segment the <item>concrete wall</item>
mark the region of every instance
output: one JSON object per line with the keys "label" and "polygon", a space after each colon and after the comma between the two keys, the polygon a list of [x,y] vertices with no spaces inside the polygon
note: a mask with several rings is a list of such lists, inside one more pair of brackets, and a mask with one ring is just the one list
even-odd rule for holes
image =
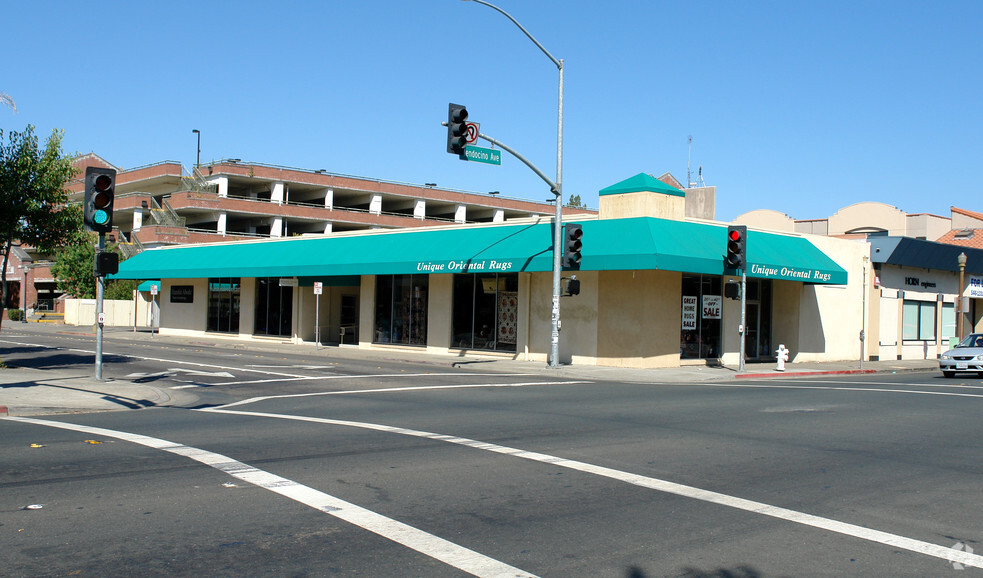
{"label": "concrete wall", "polygon": [[694,187],[685,189],[685,217],[688,218],[711,220],[715,220],[715,200],[716,186],[710,186],[708,187]]}
{"label": "concrete wall", "polygon": [[[104,326],[113,327],[133,327],[135,318],[137,327],[149,327],[147,309],[149,302],[138,299],[136,303],[132,300],[103,300],[103,308],[106,318]],[[66,325],[83,326],[94,326],[96,322],[96,299],[66,299],[64,321]]]}

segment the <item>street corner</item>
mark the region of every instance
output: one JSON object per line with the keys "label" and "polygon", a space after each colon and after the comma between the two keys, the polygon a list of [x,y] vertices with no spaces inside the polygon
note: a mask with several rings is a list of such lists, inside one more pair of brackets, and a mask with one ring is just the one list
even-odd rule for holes
{"label": "street corner", "polygon": [[45,415],[63,413],[78,413],[143,409],[196,402],[198,397],[193,394],[183,392],[176,395],[156,387],[124,381],[109,380],[101,381],[92,377],[67,374],[55,375],[48,371],[17,369],[0,370],[0,417],[13,416]]}

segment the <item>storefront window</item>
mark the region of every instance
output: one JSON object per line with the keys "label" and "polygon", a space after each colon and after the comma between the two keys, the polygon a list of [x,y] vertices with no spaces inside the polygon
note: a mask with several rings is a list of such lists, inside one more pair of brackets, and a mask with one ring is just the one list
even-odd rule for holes
{"label": "storefront window", "polygon": [[240,283],[240,278],[210,278],[208,284],[208,302],[206,330],[214,332],[239,333]]}
{"label": "storefront window", "polygon": [[377,277],[376,292],[375,343],[385,343],[419,345],[426,345],[427,335],[428,291],[429,275],[394,275]]}
{"label": "storefront window", "polygon": [[292,327],[292,298],[293,288],[289,286],[280,286],[280,278],[257,278],[254,329],[254,335],[290,336]]}
{"label": "storefront window", "polygon": [[459,274],[454,276],[453,287],[452,347],[468,349],[479,349],[516,352],[518,316],[518,274]]}
{"label": "storefront window", "polygon": [[942,338],[945,339],[956,336],[956,321],[954,303],[942,303]]}
{"label": "storefront window", "polygon": [[902,316],[903,340],[915,340],[934,341],[936,333],[936,301],[915,301],[905,300],[902,307]]}
{"label": "storefront window", "polygon": [[720,346],[722,305],[721,276],[683,275],[682,284],[682,325],[680,351],[681,359],[715,359],[721,356]]}

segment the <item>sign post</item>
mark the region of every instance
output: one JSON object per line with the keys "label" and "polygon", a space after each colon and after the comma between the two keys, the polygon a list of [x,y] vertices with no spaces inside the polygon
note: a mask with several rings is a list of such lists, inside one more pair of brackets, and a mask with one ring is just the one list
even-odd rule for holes
{"label": "sign post", "polygon": [[157,298],[159,287],[157,284],[151,284],[151,294],[152,298],[151,309],[151,317],[150,321],[151,327],[151,333],[153,337],[155,330],[155,325],[154,321],[156,316],[154,311],[159,311],[157,302]]}
{"label": "sign post", "polygon": [[314,293],[316,297],[316,305],[315,328],[315,350],[319,350],[320,338],[319,308],[319,301],[323,288],[323,284],[319,281],[314,281]]}

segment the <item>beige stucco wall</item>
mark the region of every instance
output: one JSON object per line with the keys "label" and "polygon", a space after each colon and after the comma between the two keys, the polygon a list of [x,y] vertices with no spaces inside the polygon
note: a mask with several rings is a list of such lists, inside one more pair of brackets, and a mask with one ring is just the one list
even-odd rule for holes
{"label": "beige stucco wall", "polygon": [[371,347],[373,339],[373,334],[375,326],[375,315],[376,276],[372,275],[362,275],[361,279],[359,309],[359,320],[358,343],[360,347]]}
{"label": "beige stucco wall", "polygon": [[453,275],[444,275],[430,274],[429,279],[427,346],[428,353],[447,353],[451,344],[452,322]]}
{"label": "beige stucco wall", "polygon": [[878,202],[861,202],[842,208],[828,218],[828,235],[840,235],[860,229],[886,229],[891,236],[902,236],[906,234],[907,226],[907,214],[896,207]]}
{"label": "beige stucco wall", "polygon": [[625,218],[645,216],[664,219],[681,220],[685,219],[685,197],[651,192],[634,192],[621,194],[603,195],[599,198],[599,219]]}
{"label": "beige stucco wall", "polygon": [[962,229],[974,229],[983,227],[983,220],[977,218],[973,216],[962,213],[955,210],[951,210],[951,229],[955,230]]}
{"label": "beige stucco wall", "polygon": [[[163,279],[161,283],[161,289],[157,299],[161,299],[160,314],[160,334],[173,334],[182,335],[203,333],[206,327],[208,294],[208,279]],[[174,285],[192,285],[194,289],[194,296],[193,303],[173,303],[169,301],[170,287]]]}
{"label": "beige stucco wall", "polygon": [[952,229],[952,221],[948,218],[925,213],[907,215],[907,230],[905,235],[909,237],[924,239],[931,241],[935,241],[947,233]]}
{"label": "beige stucco wall", "polygon": [[767,209],[760,209],[747,212],[736,217],[733,222],[736,224],[745,225],[752,228],[776,231],[790,232],[794,232],[795,226],[795,221],[789,216],[778,211]]}
{"label": "beige stucco wall", "polygon": [[864,326],[864,270],[868,266],[866,258],[869,254],[870,246],[866,241],[837,239],[829,237],[809,236],[809,240],[847,272],[849,282],[845,285],[819,285],[803,284],[799,308],[799,323],[797,339],[798,348],[791,351],[790,358],[791,362],[849,360],[860,360],[860,331]]}
{"label": "beige stucco wall", "polygon": [[600,273],[598,283],[597,364],[621,367],[673,367],[679,365],[679,350],[681,319],[681,273],[665,271],[606,271]]}

